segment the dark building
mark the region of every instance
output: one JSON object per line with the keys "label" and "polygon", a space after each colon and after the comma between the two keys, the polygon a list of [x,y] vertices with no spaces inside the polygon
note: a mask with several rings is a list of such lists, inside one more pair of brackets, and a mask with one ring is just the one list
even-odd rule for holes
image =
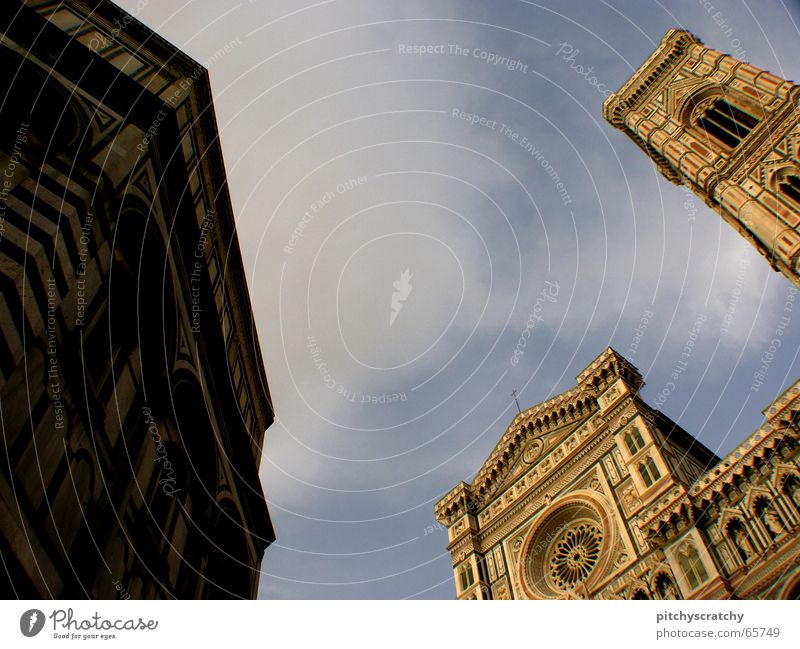
{"label": "dark building", "polygon": [[256,596],[262,552],[275,539],[258,473],[264,434],[273,417],[230,202],[206,69],[108,1],[70,0],[54,2],[5,0],[0,5],[2,100],[0,127],[0,322],[0,418],[3,454],[0,469],[0,592],[7,597],[191,598]]}

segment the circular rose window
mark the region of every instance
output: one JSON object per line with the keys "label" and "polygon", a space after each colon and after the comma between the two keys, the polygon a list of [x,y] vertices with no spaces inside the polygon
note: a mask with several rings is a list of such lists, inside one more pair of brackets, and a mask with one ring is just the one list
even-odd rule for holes
{"label": "circular rose window", "polygon": [[563,533],[550,548],[548,582],[557,589],[566,591],[586,579],[595,567],[599,558],[602,541],[602,534],[600,528],[592,522],[587,521],[576,524]]}
{"label": "circular rose window", "polygon": [[606,511],[607,505],[595,494],[583,493],[572,494],[551,504],[526,538],[522,554],[521,574],[524,590],[530,598],[563,598],[582,584],[590,589],[603,576],[610,555],[609,548],[614,546],[614,540],[610,536],[612,528]]}

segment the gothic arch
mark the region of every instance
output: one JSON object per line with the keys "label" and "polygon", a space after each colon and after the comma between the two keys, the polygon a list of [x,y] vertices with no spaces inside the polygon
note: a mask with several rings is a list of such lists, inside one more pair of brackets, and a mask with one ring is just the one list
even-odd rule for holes
{"label": "gothic arch", "polygon": [[678,549],[676,555],[679,570],[681,571],[685,584],[691,592],[695,590],[708,580],[709,575],[701,556],[697,544],[690,539],[683,542]]}
{"label": "gothic arch", "polygon": [[739,516],[732,516],[725,524],[724,528],[726,537],[742,564],[747,564],[750,559],[756,554],[756,548],[753,541],[752,536],[744,519]]}
{"label": "gothic arch", "polygon": [[662,569],[655,572],[651,582],[651,590],[662,600],[667,600],[682,599],[674,577],[671,572],[665,569]]}
{"label": "gothic arch", "polygon": [[769,539],[773,541],[783,534],[787,527],[787,522],[784,517],[778,509],[775,502],[770,494],[760,494],[753,499],[752,510],[754,517],[758,520]]}
{"label": "gothic arch", "polygon": [[747,495],[744,501],[746,510],[755,513],[756,503],[761,500],[766,499],[771,502],[772,498],[772,493],[767,489],[763,487],[753,487],[748,490]]}
{"label": "gothic arch", "polygon": [[795,510],[800,513],[800,475],[793,472],[782,475],[780,490],[790,506],[794,507]]}
{"label": "gothic arch", "polygon": [[779,195],[782,193],[781,184],[787,181],[788,177],[793,176],[800,176],[800,166],[792,162],[785,162],[773,167],[767,171],[765,168],[764,179],[765,183],[774,193]]}
{"label": "gothic arch", "polygon": [[692,89],[677,101],[672,115],[681,123],[686,126],[693,124],[697,117],[696,112],[707,104],[719,99],[729,102],[742,109],[750,112],[760,120],[764,115],[764,107],[737,89],[707,81],[696,83]]}
{"label": "gothic arch", "polygon": [[764,107],[737,89],[710,82],[702,82],[677,102],[674,115],[681,125],[695,133],[704,144],[727,153],[736,148],[749,134],[765,116]]}
{"label": "gothic arch", "polygon": [[626,599],[631,600],[649,600],[653,599],[651,596],[651,590],[646,582],[641,579],[636,579],[628,586],[628,594]]}
{"label": "gothic arch", "polygon": [[[687,126],[692,123],[693,114],[698,105],[709,100],[712,100],[723,96],[723,88],[718,84],[707,81],[701,81],[697,82],[693,82],[688,92],[686,92],[676,100],[672,111],[672,116],[682,125]],[[670,94],[676,92],[675,90],[670,90]]]}

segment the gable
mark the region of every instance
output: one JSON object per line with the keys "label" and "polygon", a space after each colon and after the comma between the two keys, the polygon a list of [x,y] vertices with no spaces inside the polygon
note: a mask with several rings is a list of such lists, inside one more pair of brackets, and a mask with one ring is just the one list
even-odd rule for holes
{"label": "gable", "polygon": [[582,429],[595,412],[587,412],[584,416],[562,425],[547,432],[529,436],[524,442],[516,446],[514,452],[501,472],[493,474],[491,480],[485,483],[473,482],[473,492],[479,509],[501,498],[504,492],[512,485],[528,474],[532,477],[530,484],[537,482],[547,476],[580,446],[577,436],[573,435],[578,429]]}

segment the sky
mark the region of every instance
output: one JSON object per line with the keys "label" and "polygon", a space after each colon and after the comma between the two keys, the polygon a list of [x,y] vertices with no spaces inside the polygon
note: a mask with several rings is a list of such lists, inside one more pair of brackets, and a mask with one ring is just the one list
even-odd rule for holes
{"label": "sky", "polygon": [[[461,480],[471,480],[516,413],[513,390],[524,409],[574,386],[576,375],[609,345],[635,363],[647,382],[641,395],[722,456],[761,424],[761,410],[800,375],[798,315],[784,310],[795,298],[792,286],[696,196],[665,181],[635,144],[602,120],[602,103],[650,54],[668,28],[687,28],[711,46],[788,79],[800,79],[796,50],[800,6],[775,0],[587,1],[241,0],[118,0],[122,7],[208,68],[244,261],[275,412],[275,423],[267,430],[261,474],[278,540],[265,553],[259,589],[260,598],[453,598],[454,588],[445,532],[434,519],[433,504]],[[684,373],[671,385],[669,378],[688,339],[696,342]],[[775,337],[781,341],[762,382],[753,381]],[[527,327],[530,335],[524,349],[517,343]]]}

